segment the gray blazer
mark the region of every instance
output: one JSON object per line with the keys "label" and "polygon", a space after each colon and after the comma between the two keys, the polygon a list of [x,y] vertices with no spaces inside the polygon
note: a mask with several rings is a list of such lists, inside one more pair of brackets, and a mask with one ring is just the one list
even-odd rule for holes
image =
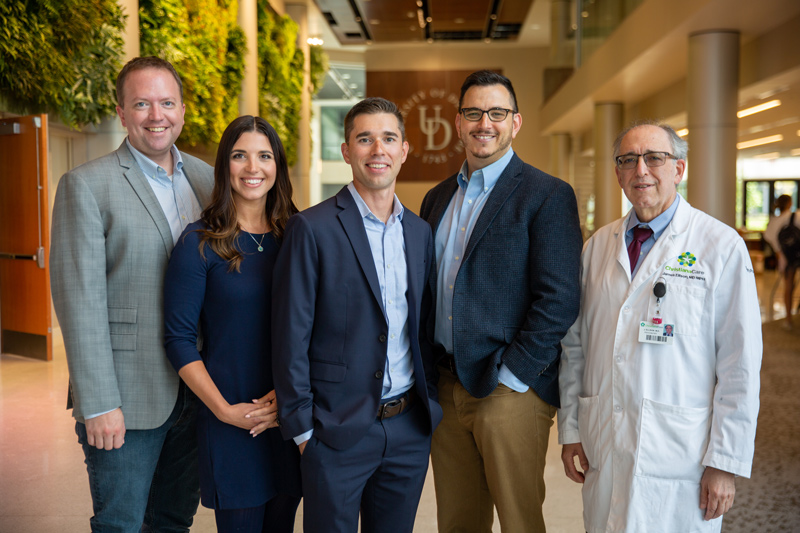
{"label": "gray blazer", "polygon": [[[175,405],[179,379],[166,357],[163,342],[163,279],[173,244],[171,230],[159,202],[124,141],[116,151],[80,166],[64,175],[58,184],[53,213],[50,260],[52,297],[64,339],[70,376],[70,400],[74,417],[82,422],[84,415],[106,412],[121,406],[127,429],[152,429],[164,423]],[[185,173],[202,208],[208,204],[213,186],[213,169],[203,161],[182,153]]]}

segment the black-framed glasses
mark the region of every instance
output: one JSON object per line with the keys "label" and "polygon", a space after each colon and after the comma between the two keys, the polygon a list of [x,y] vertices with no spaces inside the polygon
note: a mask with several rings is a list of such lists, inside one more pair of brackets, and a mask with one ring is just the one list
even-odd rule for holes
{"label": "black-framed glasses", "polygon": [[647,167],[659,167],[664,165],[668,159],[679,159],[668,152],[647,152],[643,154],[627,154],[621,155],[616,158],[616,164],[619,169],[628,170],[636,168],[639,158],[643,158]]}
{"label": "black-framed glasses", "polygon": [[478,108],[461,108],[459,111],[467,121],[476,122],[480,121],[482,118],[484,113],[488,115],[491,122],[501,122],[506,119],[509,113],[516,113],[512,110],[503,108],[493,108],[486,110]]}

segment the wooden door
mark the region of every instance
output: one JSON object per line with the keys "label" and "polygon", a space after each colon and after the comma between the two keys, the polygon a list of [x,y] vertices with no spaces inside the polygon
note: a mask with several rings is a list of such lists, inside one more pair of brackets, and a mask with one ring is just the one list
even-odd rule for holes
{"label": "wooden door", "polygon": [[52,360],[52,339],[49,266],[48,262],[49,244],[47,114],[0,119],[0,330],[0,348],[3,352],[47,360]]}

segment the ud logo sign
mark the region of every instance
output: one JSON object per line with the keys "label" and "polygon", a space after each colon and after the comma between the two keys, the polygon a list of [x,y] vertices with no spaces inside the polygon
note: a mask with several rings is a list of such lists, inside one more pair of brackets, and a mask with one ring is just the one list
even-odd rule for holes
{"label": "ud logo sign", "polygon": [[459,171],[465,158],[464,149],[455,127],[461,83],[473,71],[439,71],[383,72],[367,71],[367,95],[380,96],[396,103],[403,114],[409,150],[408,157],[401,170],[398,179],[402,181],[441,181]]}

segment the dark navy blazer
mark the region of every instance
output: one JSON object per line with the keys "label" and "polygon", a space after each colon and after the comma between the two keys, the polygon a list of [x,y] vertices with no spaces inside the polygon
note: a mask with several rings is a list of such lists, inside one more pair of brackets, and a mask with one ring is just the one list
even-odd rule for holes
{"label": "dark navy blazer", "polygon": [[[274,271],[272,306],[273,373],[283,436],[288,440],[313,428],[315,437],[334,449],[345,449],[357,444],[375,420],[381,396],[387,356],[388,323],[384,312],[378,278],[362,217],[350,192],[345,187],[336,196],[293,216],[289,221]],[[402,219],[408,274],[408,329],[413,359],[416,391],[428,410],[432,431],[441,419],[441,409],[437,402],[431,347],[419,333],[430,308],[430,295],[427,281],[433,262],[433,241],[429,225],[406,208]]]}
{"label": "dark navy blazer", "polygon": [[[458,377],[468,392],[476,398],[486,397],[497,387],[499,367],[504,362],[517,378],[531,387],[547,403],[559,407],[558,372],[561,349],[560,342],[578,315],[580,304],[580,282],[579,275],[582,240],[576,200],[572,188],[565,182],[524,163],[518,156],[514,155],[493,189],[474,227],[455,281],[453,300],[453,347]],[[423,201],[420,213],[431,225],[435,235],[443,214],[457,189],[457,175],[453,175],[429,191]],[[433,340],[435,313],[431,313],[427,329],[428,339]],[[435,295],[436,275],[431,275],[431,288]],[[441,355],[443,349],[440,344],[433,349]]]}

